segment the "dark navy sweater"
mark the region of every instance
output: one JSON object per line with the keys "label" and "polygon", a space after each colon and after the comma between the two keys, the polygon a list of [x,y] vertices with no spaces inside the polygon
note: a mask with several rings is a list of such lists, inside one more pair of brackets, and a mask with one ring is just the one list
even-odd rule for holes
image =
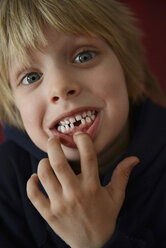
{"label": "dark navy sweater", "polygon": [[[145,103],[134,108],[132,114],[134,133],[130,145],[127,150],[111,168],[101,178],[101,184],[106,185],[110,180],[113,170],[120,160],[130,155],[138,156],[141,161],[132,171],[127,187],[125,200],[118,217],[116,229],[114,234],[102,248],[166,248],[166,109],[156,105],[148,99]],[[38,162],[47,155],[36,147],[31,141],[28,136],[12,127],[6,126],[4,132],[6,136],[6,141],[0,147],[0,248],[35,248],[39,247],[44,248],[62,248],[68,247],[53,231],[33,206],[27,197],[26,192],[26,183],[32,173],[37,171]]]}

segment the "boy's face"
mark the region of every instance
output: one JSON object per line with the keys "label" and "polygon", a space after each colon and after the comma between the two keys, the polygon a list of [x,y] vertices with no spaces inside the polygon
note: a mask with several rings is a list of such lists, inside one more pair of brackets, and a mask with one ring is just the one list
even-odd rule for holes
{"label": "boy's face", "polygon": [[72,36],[58,32],[51,28],[48,28],[46,37],[48,40],[48,46],[38,50],[33,50],[29,51],[29,60],[30,66],[26,69],[17,59],[13,59],[10,71],[10,80],[15,100],[16,105],[19,110],[26,130],[33,142],[41,149],[46,151],[46,147],[48,138],[53,135],[59,135],[63,150],[66,156],[69,160],[78,160],[79,154],[74,144],[72,137],[73,133],[79,131],[88,132],[92,139],[97,153],[100,153],[110,146],[111,149],[116,140],[120,140],[127,121],[129,108],[128,95],[123,70],[116,56],[108,44],[101,39],[84,36]]}

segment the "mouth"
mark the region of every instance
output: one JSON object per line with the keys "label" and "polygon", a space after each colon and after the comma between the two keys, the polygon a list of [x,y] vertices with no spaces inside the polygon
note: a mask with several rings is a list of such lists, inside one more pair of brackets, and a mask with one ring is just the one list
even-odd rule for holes
{"label": "mouth", "polygon": [[86,109],[88,110],[80,111],[78,112],[74,114],[74,113],[67,116],[63,117],[57,121],[50,127],[50,131],[51,131],[53,135],[59,136],[61,143],[68,147],[72,148],[76,148],[73,138],[74,133],[79,132],[81,132],[88,133],[92,140],[95,138],[99,123],[100,117],[100,111],[95,109]]}

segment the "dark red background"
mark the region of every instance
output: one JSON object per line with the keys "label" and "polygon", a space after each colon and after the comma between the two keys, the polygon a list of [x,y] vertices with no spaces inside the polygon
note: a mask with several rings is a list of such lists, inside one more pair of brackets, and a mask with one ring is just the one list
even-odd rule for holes
{"label": "dark red background", "polygon": [[[147,58],[149,65],[151,69],[158,79],[162,89],[166,93],[165,73],[166,71],[166,1],[162,0],[120,0],[123,2],[127,3],[136,14],[136,16],[140,21],[140,28],[143,30],[144,34],[143,42],[147,52]],[[0,141],[4,140],[3,139],[2,133],[0,128]]]}
{"label": "dark red background", "polygon": [[166,64],[166,1],[162,0],[120,0],[127,3],[130,5],[132,10],[136,13],[136,17],[140,20],[140,27],[143,31],[144,33],[144,37],[143,42],[147,52],[147,57],[149,65],[151,69],[158,79],[164,92],[166,93],[166,84],[165,80]]}

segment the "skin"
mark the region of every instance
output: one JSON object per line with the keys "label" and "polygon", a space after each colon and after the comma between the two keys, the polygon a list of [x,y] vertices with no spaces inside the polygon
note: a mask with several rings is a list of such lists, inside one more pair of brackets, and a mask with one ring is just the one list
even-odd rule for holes
{"label": "skin", "polygon": [[[10,81],[15,100],[16,105],[20,113],[26,130],[33,142],[42,150],[47,151],[47,140],[52,134],[49,129],[50,124],[58,118],[62,114],[78,108],[91,107],[100,109],[101,117],[96,137],[93,141],[97,154],[102,154],[102,159],[106,159],[110,161],[111,156],[110,151],[116,147],[112,144],[118,139],[116,146],[119,150],[120,143],[125,143],[126,139],[125,135],[129,109],[128,94],[126,86],[124,74],[121,66],[116,56],[108,44],[101,39],[84,36],[72,36],[60,33],[51,28],[47,30],[48,46],[42,48],[42,51],[36,50],[28,51],[29,57],[29,67],[25,70],[16,55],[11,65],[10,72]],[[68,160],[76,162],[79,158],[79,153],[77,149],[72,149],[62,144],[62,148]],[[74,62],[80,53],[87,50],[96,53],[94,57],[85,63],[78,63]],[[27,85],[26,73],[27,74],[33,72],[42,74],[41,79],[32,84]],[[103,152],[109,148],[109,156]],[[68,92],[74,92],[71,94]]]}
{"label": "skin", "polygon": [[[128,119],[129,105],[127,89],[123,70],[116,56],[108,44],[101,39],[84,36],[73,36],[58,32],[52,28],[48,27],[46,34],[48,45],[37,50],[28,50],[29,66],[27,69],[19,60],[16,55],[12,61],[10,69],[10,81],[16,105],[19,111],[26,130],[31,139],[39,148],[48,153],[48,158],[40,161],[37,174],[32,175],[27,184],[27,191],[28,197],[43,217],[57,234],[68,244],[73,248],[81,247],[94,248],[101,247],[114,232],[116,224],[116,220],[125,196],[125,191],[131,169],[139,162],[138,158],[134,157],[127,158],[119,164],[114,172],[110,184],[105,187],[101,187],[99,177],[99,171],[105,171],[108,166],[125,150],[129,142],[129,124]],[[49,126],[53,122],[63,113],[82,107],[84,108],[88,107],[100,109],[101,118],[93,139],[86,134],[81,133],[74,136],[74,141],[78,149],[75,149],[61,144],[58,137],[54,137],[48,140],[52,135]],[[41,77],[31,84],[27,84],[27,74],[33,72],[41,75]],[[86,51],[91,55],[90,59],[83,63],[78,63],[77,59],[81,53]],[[48,195],[48,199],[41,193],[38,187],[38,180],[40,180]],[[77,176],[71,168],[75,168],[81,173]]]}
{"label": "skin", "polygon": [[[27,184],[27,193],[30,200],[43,217],[57,234],[72,248],[101,248],[105,243],[114,233],[116,225],[116,220],[125,197],[125,191],[131,170],[140,161],[135,157],[129,157],[123,160],[116,168],[113,173],[111,181],[106,187],[101,187],[98,172],[98,166],[96,154],[93,143],[87,134],[81,134],[73,136],[80,153],[82,173],[77,176],[75,174],[69,165],[66,159],[58,139],[54,137],[48,141],[48,152],[49,158],[41,160],[38,167],[38,173],[33,175],[29,180]],[[38,181],[39,179],[47,192],[48,198],[42,194],[38,187]]]}

